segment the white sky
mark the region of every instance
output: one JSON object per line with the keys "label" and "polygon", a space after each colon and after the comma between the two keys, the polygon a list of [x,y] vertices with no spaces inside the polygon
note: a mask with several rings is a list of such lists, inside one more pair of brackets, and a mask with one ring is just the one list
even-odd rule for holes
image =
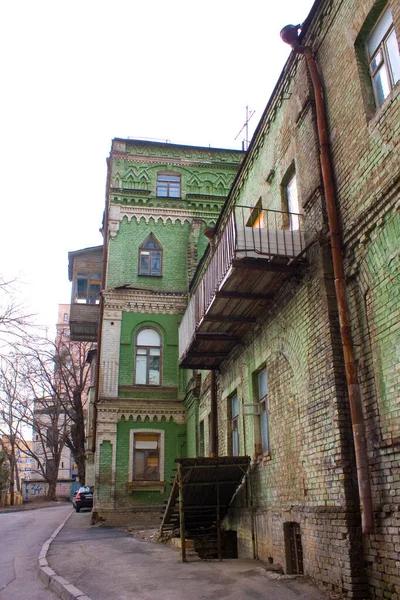
{"label": "white sky", "polygon": [[1,93],[0,98],[1,174],[1,202],[0,273],[8,277],[21,276],[21,297],[38,315],[39,322],[50,325],[56,321],[58,303],[68,303],[71,298],[66,266],[68,251],[103,243],[99,233],[104,205],[106,160],[113,137],[138,137],[167,140],[178,143],[240,149],[244,135],[234,139],[244,123],[246,105],[256,111],[250,123],[250,134],[254,131],[290,50],[280,39],[279,32],[285,24],[304,22],[313,0],[219,0],[196,2],[188,0],[68,0],[14,0],[2,3],[0,10]]}

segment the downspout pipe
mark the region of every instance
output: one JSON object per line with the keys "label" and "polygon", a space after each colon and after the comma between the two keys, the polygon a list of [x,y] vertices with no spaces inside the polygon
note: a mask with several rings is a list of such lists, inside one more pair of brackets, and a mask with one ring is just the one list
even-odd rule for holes
{"label": "downspout pipe", "polygon": [[97,407],[99,399],[100,371],[100,362],[102,343],[102,329],[104,310],[104,299],[103,294],[106,284],[106,278],[108,247],[109,210],[109,195],[111,176],[111,161],[110,157],[107,161],[108,172],[107,173],[106,192],[104,216],[103,229],[103,244],[102,257],[101,280],[101,289],[99,311],[99,315],[97,341],[96,371],[95,378],[95,394],[93,410],[92,444],[91,450],[94,454],[96,450],[97,424],[98,411]]}
{"label": "downspout pipe", "polygon": [[342,238],[339,224],[338,213],[333,180],[333,169],[330,149],[328,125],[322,83],[315,58],[310,46],[304,46],[300,44],[298,33],[300,26],[289,25],[281,30],[280,34],[283,41],[291,46],[293,51],[304,56],[312,82],[315,100],[322,176],[327,211],[334,272],[335,288],[339,317],[341,339],[344,357],[346,378],[349,400],[353,435],[354,441],[363,533],[369,534],[374,532],[374,523],[371,484],[369,474],[367,446],[365,425],[363,415],[361,393],[355,358],[354,347],[351,331],[342,249]]}

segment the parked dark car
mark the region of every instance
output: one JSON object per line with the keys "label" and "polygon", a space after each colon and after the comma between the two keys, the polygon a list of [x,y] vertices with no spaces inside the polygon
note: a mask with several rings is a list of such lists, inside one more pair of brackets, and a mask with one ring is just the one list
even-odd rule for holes
{"label": "parked dark car", "polygon": [[81,508],[88,508],[93,509],[93,487],[85,486],[80,487],[72,501],[76,512],[80,512]]}

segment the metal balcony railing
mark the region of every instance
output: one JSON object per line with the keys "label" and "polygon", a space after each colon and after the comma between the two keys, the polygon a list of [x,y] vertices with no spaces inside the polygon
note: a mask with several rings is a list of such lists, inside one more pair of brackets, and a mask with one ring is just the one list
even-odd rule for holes
{"label": "metal balcony railing", "polygon": [[188,348],[199,325],[206,314],[215,296],[229,276],[237,261],[244,259],[263,259],[271,261],[277,257],[285,257],[288,263],[300,256],[306,248],[304,236],[303,215],[294,213],[243,206],[235,206],[229,215],[223,227],[216,234],[212,242],[212,249],[197,274],[192,286],[192,291],[187,308],[180,326],[179,339],[179,356],[183,356]]}

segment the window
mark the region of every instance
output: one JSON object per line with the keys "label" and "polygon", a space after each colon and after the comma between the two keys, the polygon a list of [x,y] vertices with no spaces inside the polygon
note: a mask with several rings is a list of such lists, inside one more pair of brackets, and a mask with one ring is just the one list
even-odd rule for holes
{"label": "window", "polygon": [[160,379],[161,344],[161,336],[155,329],[147,328],[139,331],[136,338],[135,367],[135,384],[152,385],[160,385]]}
{"label": "window", "polygon": [[150,235],[139,248],[139,275],[152,276],[162,276],[162,248],[157,241],[153,234]]}
{"label": "window", "polygon": [[157,196],[162,197],[181,198],[181,179],[180,175],[167,173],[157,173]]}
{"label": "window", "polygon": [[204,458],[205,454],[205,435],[204,420],[201,420],[199,424],[199,456]]}
{"label": "window", "polygon": [[64,314],[63,318],[64,322],[68,322],[69,318],[69,317],[68,313],[64,313]]}
{"label": "window", "polygon": [[367,40],[367,52],[376,105],[381,106],[386,98],[400,78],[400,61],[399,50],[390,9],[388,8],[381,17]]}
{"label": "window", "polygon": [[99,304],[100,298],[100,286],[101,276],[99,273],[91,274],[90,275],[86,274],[78,273],[77,278],[77,288],[76,299],[77,303],[82,304]]}
{"label": "window", "polygon": [[160,435],[155,433],[135,433],[134,436],[133,463],[133,481],[160,481]]}
{"label": "window", "polygon": [[269,443],[268,420],[268,387],[267,372],[265,368],[258,373],[257,384],[258,382],[258,394],[259,410],[260,418],[261,440],[262,452],[265,453],[269,451]]}
{"label": "window", "polygon": [[261,196],[260,198],[253,209],[252,209],[250,217],[246,223],[246,227],[251,227],[254,229],[259,229],[263,227],[263,218],[262,205],[262,201]]}
{"label": "window", "polygon": [[287,206],[289,214],[289,221],[290,229],[294,231],[299,231],[299,204],[298,200],[297,187],[296,174],[294,173],[287,183],[286,186],[286,194]]}
{"label": "window", "polygon": [[231,438],[232,456],[239,456],[239,407],[238,396],[236,392],[230,397],[231,409]]}

